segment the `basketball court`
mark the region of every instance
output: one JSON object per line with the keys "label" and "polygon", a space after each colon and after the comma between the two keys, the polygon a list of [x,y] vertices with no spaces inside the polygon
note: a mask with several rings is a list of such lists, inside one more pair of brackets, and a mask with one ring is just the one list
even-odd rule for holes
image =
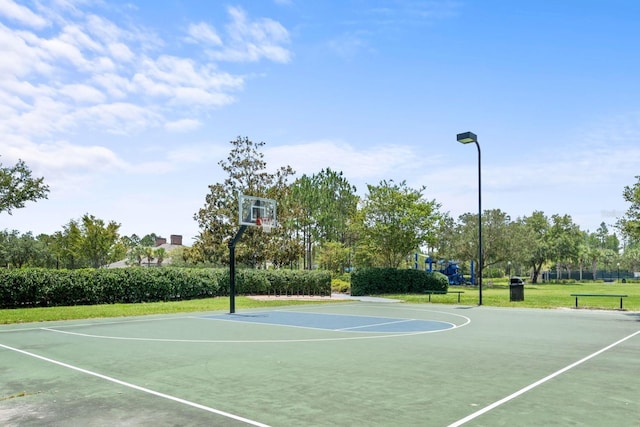
{"label": "basketball court", "polygon": [[0,326],[0,424],[4,426],[212,426],[363,426],[638,425],[640,418],[640,313],[578,310],[545,310],[369,302],[349,302],[242,311],[238,313],[214,312],[177,315],[11,325]]}

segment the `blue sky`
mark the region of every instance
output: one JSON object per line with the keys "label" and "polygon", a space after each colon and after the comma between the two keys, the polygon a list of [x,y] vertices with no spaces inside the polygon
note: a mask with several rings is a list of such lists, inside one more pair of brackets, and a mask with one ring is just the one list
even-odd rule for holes
{"label": "blue sky", "polygon": [[298,176],[314,174],[327,167],[342,172],[363,196],[367,185],[392,179],[416,188],[426,186],[425,197],[438,201],[452,216],[477,211],[477,150],[455,142],[456,133],[472,131],[478,135],[482,151],[483,209],[501,209],[515,218],[540,210],[548,214],[569,214],[582,229],[595,231],[601,222],[613,224],[628,208],[620,193],[640,175],[640,54],[639,2],[634,0],[482,1],[433,0],[323,1],[278,0],[217,2],[185,1],[0,0],[0,98],[0,162],[7,167],[22,158],[52,188],[48,198],[0,217],[0,228],[51,234],[86,213],[121,223],[121,234],[182,234],[186,245],[199,233],[193,214],[204,205],[208,185],[225,179],[218,163],[229,153],[229,142],[240,136],[267,143],[264,152],[270,169],[291,164]]}

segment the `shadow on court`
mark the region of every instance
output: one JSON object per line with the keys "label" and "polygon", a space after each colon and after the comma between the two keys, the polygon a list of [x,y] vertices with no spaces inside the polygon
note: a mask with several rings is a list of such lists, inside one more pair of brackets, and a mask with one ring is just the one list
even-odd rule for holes
{"label": "shadow on court", "polygon": [[188,315],[10,325],[0,327],[0,426],[242,426],[364,426],[635,425],[640,419],[640,359],[640,313],[575,310],[540,310],[354,302],[342,304],[302,306],[230,314],[217,312]]}

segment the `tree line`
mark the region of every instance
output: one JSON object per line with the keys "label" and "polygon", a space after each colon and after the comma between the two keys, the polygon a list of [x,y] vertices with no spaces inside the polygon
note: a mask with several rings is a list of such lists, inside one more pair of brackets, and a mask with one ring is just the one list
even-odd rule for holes
{"label": "tree line", "polygon": [[[342,172],[325,168],[314,174],[297,177],[291,166],[283,166],[270,173],[262,152],[265,142],[256,143],[244,136],[232,141],[229,156],[218,163],[226,175],[225,181],[209,185],[204,205],[193,217],[201,229],[194,245],[172,256],[173,264],[183,266],[223,266],[229,263],[228,243],[238,230],[238,196],[242,194],[275,199],[278,204],[278,225],[269,234],[257,227],[249,227],[236,248],[236,260],[241,265],[254,268],[326,269],[338,274],[357,268],[375,266],[401,268],[412,267],[414,253],[428,254],[435,260],[455,260],[468,269],[468,261],[478,258],[478,214],[466,213],[454,219],[437,201],[426,198],[426,187],[412,188],[403,181],[383,180],[375,185],[368,184],[366,194],[361,198]],[[518,274],[530,277],[535,284],[544,270],[554,269],[558,278],[576,272],[590,272],[594,278],[597,270],[623,269],[637,272],[640,258],[640,176],[637,183],[624,188],[623,197],[631,205],[625,216],[614,225],[621,238],[604,223],[594,232],[581,230],[568,215],[548,215],[536,210],[531,215],[515,218],[499,209],[485,210],[482,215],[483,237],[482,263],[486,275]],[[130,265],[161,265],[167,254],[152,247],[155,242],[135,236],[119,236],[119,224],[86,214],[80,220],[73,220],[53,235],[20,234],[16,231],[0,233],[0,266],[11,267],[83,268],[104,266],[126,257]],[[41,178],[32,179],[26,165],[21,162],[14,168],[0,168],[0,185],[9,196],[0,201],[0,212],[22,207],[25,201],[46,197],[48,190]],[[17,185],[30,186],[30,192],[19,192]]]}
{"label": "tree line", "polygon": [[[466,213],[455,219],[445,212],[438,202],[425,197],[426,187],[410,188],[406,183],[383,180],[376,185],[367,185],[367,193],[361,198],[342,173],[326,168],[315,174],[295,178],[293,169],[287,165],[270,174],[261,151],[265,143],[255,143],[245,137],[238,137],[232,144],[230,155],[219,164],[227,175],[224,182],[210,185],[204,206],[194,216],[201,230],[196,242],[185,257],[195,262],[228,263],[227,243],[239,226],[236,216],[239,191],[254,196],[277,199],[279,226],[268,235],[258,228],[250,227],[235,253],[239,262],[252,267],[322,268],[337,273],[360,267],[409,267],[413,265],[413,253],[427,253],[434,259],[461,261],[469,267],[467,260],[477,259],[478,249],[478,214]],[[639,184],[624,189],[624,198],[633,205],[626,217],[615,226],[624,238],[623,244],[616,234],[603,222],[596,232],[582,231],[569,215],[547,215],[540,211],[514,219],[500,209],[485,210],[482,215],[483,235],[482,264],[488,274],[518,274],[528,276],[536,283],[542,271],[553,268],[559,278],[572,272],[590,272],[595,279],[597,270],[619,268],[637,272],[640,259],[640,230],[638,219],[640,211],[640,177]]]}
{"label": "tree line", "polygon": [[28,267],[39,268],[67,269],[100,268],[122,260],[129,266],[161,266],[167,255],[165,248],[155,247],[156,234],[152,233],[141,238],[134,234],[130,236],[120,236],[118,231],[121,226],[113,221],[107,222],[86,213],[80,220],[72,220],[59,231],[51,235],[41,234],[34,236],[32,232],[22,233],[16,230],[0,230],[0,268],[24,268]]}

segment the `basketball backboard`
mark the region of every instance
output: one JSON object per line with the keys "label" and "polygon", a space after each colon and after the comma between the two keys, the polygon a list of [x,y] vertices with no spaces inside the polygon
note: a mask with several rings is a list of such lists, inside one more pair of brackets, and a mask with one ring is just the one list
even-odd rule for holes
{"label": "basketball backboard", "polygon": [[276,200],[240,194],[239,199],[239,224],[242,225],[268,227],[273,227],[277,225],[276,218]]}

